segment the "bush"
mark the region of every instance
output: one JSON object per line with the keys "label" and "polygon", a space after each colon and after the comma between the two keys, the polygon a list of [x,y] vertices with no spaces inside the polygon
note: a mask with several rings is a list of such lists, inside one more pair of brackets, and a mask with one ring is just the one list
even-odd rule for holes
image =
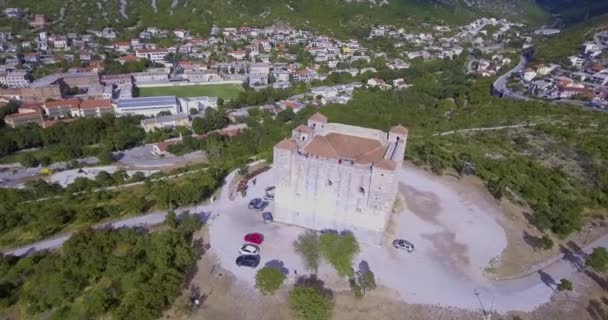
{"label": "bush", "polygon": [[256,288],[260,290],[264,295],[272,294],[278,290],[282,284],[286,277],[286,275],[278,269],[273,267],[264,267],[257,272],[256,277]]}
{"label": "bush", "polygon": [[289,306],[295,318],[302,320],[326,320],[331,318],[334,302],[332,298],[324,293],[319,289],[311,287],[296,287],[290,292],[289,299]]}
{"label": "bush", "polygon": [[114,161],[114,157],[112,152],[108,150],[103,150],[98,154],[97,155],[97,159],[99,160],[99,164],[109,164],[113,162]]}
{"label": "bush", "polygon": [[38,166],[38,161],[32,154],[28,153],[25,153],[20,156],[20,160],[19,161],[22,166],[27,167],[34,167]]}
{"label": "bush", "polygon": [[545,235],[540,239],[541,248],[545,250],[549,250],[553,248],[554,244],[553,240],[549,237],[550,236]]}
{"label": "bush", "polygon": [[586,265],[594,270],[598,272],[605,272],[608,266],[608,251],[603,247],[596,247],[586,260]]}
{"label": "bush", "polygon": [[558,290],[561,291],[571,291],[573,290],[573,286],[572,282],[566,279],[562,278],[560,281],[560,282],[557,287]]}

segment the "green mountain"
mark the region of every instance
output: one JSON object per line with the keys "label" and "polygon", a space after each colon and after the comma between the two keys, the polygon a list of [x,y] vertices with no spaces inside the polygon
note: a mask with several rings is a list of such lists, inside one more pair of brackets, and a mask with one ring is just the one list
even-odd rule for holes
{"label": "green mountain", "polygon": [[593,17],[608,13],[608,1],[604,0],[536,0],[537,4],[553,14],[559,15],[568,23],[575,23],[588,20]]}
{"label": "green mountain", "polygon": [[186,28],[202,34],[207,33],[212,25],[229,26],[238,26],[243,25],[260,26],[279,22],[339,36],[359,35],[366,32],[366,28],[373,24],[392,24],[414,28],[418,27],[425,22],[437,24],[443,23],[450,24],[464,23],[481,16],[504,17],[537,25],[546,21],[548,15],[531,0],[102,0],[5,0],[5,7],[16,7],[26,9],[28,13],[44,13],[55,22],[51,28],[61,31],[82,31],[110,26],[116,28],[154,26],[165,28]]}

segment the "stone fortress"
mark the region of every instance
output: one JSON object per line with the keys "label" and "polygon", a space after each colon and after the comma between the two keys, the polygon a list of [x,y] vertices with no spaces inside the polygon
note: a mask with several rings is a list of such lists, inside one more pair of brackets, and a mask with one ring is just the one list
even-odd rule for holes
{"label": "stone fortress", "polygon": [[328,118],[317,112],[308,121],[307,125],[301,125],[293,130],[291,138],[283,140],[274,147],[274,163],[273,168],[276,183],[274,217],[275,221],[296,225],[317,230],[347,230],[353,232],[359,241],[369,243],[380,244],[396,198],[398,187],[398,176],[404,156],[408,132],[407,128],[399,125],[392,128],[388,133],[378,130],[335,123],[328,123]]}

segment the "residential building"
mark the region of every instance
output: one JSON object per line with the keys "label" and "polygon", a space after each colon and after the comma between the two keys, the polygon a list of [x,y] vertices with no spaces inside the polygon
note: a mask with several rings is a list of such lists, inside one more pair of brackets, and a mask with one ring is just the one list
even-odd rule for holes
{"label": "residential building", "polygon": [[34,28],[42,28],[46,26],[47,22],[46,16],[42,14],[35,14],[33,19],[34,20],[30,21],[30,26],[32,26]]}
{"label": "residential building", "polygon": [[78,110],[80,102],[76,99],[68,99],[64,100],[48,101],[43,104],[46,116],[52,119],[56,119],[68,117],[72,116],[74,110]]}
{"label": "residential building", "polygon": [[167,49],[160,48],[158,49],[147,49],[137,50],[135,54],[137,58],[146,59],[156,63],[164,61],[165,56],[167,56],[169,52]]}
{"label": "residential building", "polygon": [[22,126],[33,123],[38,125],[44,127],[43,117],[41,111],[33,111],[35,112],[19,113],[12,114],[5,116],[4,121],[6,125],[12,128]]}
{"label": "residential building", "polygon": [[109,114],[113,113],[113,106],[111,100],[107,99],[92,99],[90,100],[84,100],[80,102],[78,116],[86,118],[95,117],[100,117],[105,114]]}
{"label": "residential building", "polygon": [[326,117],[318,113],[309,118],[307,125],[302,125],[294,129],[290,138],[283,140],[274,147],[273,166],[276,184],[274,220],[280,222],[297,225],[314,230],[347,230],[354,233],[359,241],[377,244],[381,243],[395,202],[398,186],[398,176],[404,155],[408,133],[407,129],[401,126],[393,127],[388,133],[373,129],[328,122]]}
{"label": "residential building", "polygon": [[34,87],[30,87],[11,89],[0,89],[0,97],[4,97],[4,98],[20,100],[25,103],[29,103],[44,102],[50,99],[55,100],[61,99],[61,93],[60,89],[58,85],[50,85],[46,86]]}
{"label": "residential building", "polygon": [[4,75],[3,81],[7,87],[12,88],[22,88],[26,87],[30,84],[29,73],[25,70],[14,70]]}

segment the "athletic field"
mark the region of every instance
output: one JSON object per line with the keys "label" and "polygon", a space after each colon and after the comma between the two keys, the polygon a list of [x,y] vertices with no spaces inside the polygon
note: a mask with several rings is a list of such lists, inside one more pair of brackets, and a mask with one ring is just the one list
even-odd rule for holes
{"label": "athletic field", "polygon": [[192,97],[201,96],[212,96],[219,97],[223,99],[234,99],[238,97],[239,92],[243,90],[241,85],[235,84],[220,84],[216,85],[203,85],[185,86],[163,87],[149,87],[139,88],[139,97],[162,96]]}

